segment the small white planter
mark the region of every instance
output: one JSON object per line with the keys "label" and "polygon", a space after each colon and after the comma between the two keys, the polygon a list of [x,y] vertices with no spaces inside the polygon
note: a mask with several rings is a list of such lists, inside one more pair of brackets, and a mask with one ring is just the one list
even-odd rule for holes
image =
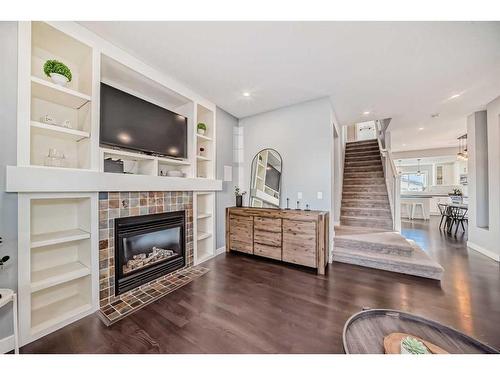
{"label": "small white planter", "polygon": [[64,87],[66,86],[69,81],[67,77],[63,75],[56,73],[50,73],[50,76],[53,82],[58,85]]}
{"label": "small white planter", "polygon": [[197,131],[197,133],[201,135],[205,135],[206,131],[205,129],[198,128]]}

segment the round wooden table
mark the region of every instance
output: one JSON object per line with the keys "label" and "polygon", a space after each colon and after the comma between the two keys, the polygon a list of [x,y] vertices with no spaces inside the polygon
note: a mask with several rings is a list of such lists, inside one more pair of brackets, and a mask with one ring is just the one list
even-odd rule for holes
{"label": "round wooden table", "polygon": [[452,328],[422,317],[397,310],[379,309],[369,309],[358,313],[350,317],[344,326],[343,339],[344,351],[348,354],[384,354],[384,338],[393,333],[399,332],[418,337],[441,348],[451,354],[499,354],[500,352],[494,348],[483,343]]}

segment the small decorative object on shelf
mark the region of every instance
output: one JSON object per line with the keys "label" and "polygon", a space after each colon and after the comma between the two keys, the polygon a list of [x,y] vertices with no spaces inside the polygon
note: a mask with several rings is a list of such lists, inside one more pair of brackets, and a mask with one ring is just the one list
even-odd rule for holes
{"label": "small decorative object on shelf", "polygon": [[10,258],[9,256],[4,256],[0,258],[0,270],[3,269],[3,268],[5,264]]}
{"label": "small decorative object on shelf", "polygon": [[448,194],[452,201],[452,203],[459,204],[463,203],[463,195],[461,189],[457,188],[455,188]]}
{"label": "small decorative object on shelf", "polygon": [[61,126],[66,128],[70,129],[72,128],[71,121],[69,120],[64,120],[61,124]]}
{"label": "small decorative object on shelf", "polygon": [[309,204],[306,204],[305,212],[306,211],[310,211]]}
{"label": "small decorative object on shelf", "polygon": [[199,156],[206,156],[204,155],[205,153],[205,149],[204,147],[200,147],[199,150]]}
{"label": "small decorative object on shelf", "polygon": [[243,205],[243,196],[247,193],[245,192],[240,192],[240,188],[237,186],[235,188],[236,206],[237,207],[242,207]]}
{"label": "small decorative object on shelf", "polygon": [[286,209],[285,207],[286,210],[290,210],[289,203],[289,198],[286,198]]}
{"label": "small decorative object on shelf", "polygon": [[52,116],[48,114],[45,115],[40,118],[40,120],[41,122],[46,124],[53,125],[57,125],[56,119]]}
{"label": "small decorative object on shelf", "polygon": [[204,123],[198,123],[197,126],[197,133],[201,135],[205,135],[205,134],[207,130],[206,124]]}
{"label": "small decorative object on shelf", "polygon": [[427,347],[426,348],[425,344],[415,338],[408,336],[401,340],[401,354],[431,354]]}
{"label": "small decorative object on shelf", "polygon": [[297,200],[296,205],[296,210],[300,210],[300,202],[301,201]]}
{"label": "small decorative object on shelf", "polygon": [[65,167],[66,162],[66,158],[64,154],[64,153],[58,151],[57,149],[51,148],[49,151],[48,155],[45,160],[45,165],[51,167]]}
{"label": "small decorative object on shelf", "polygon": [[46,75],[51,78],[53,82],[60,86],[64,87],[69,82],[72,80],[72,74],[70,69],[63,63],[56,60],[47,60],[43,66],[43,70]]}

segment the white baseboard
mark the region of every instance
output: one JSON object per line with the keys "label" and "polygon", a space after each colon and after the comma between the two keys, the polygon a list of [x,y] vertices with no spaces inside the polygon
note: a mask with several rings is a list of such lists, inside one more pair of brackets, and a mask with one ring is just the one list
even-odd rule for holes
{"label": "white baseboard", "polygon": [[216,250],[216,255],[219,255],[225,252],[226,251],[226,247],[224,246],[225,247],[221,247]]}
{"label": "white baseboard", "polygon": [[14,350],[14,336],[12,335],[4,338],[0,339],[0,353],[6,353],[12,350]]}
{"label": "white baseboard", "polygon": [[473,250],[474,250],[498,262],[500,262],[500,255],[495,253],[480,246],[472,242],[468,241],[467,242],[467,246]]}

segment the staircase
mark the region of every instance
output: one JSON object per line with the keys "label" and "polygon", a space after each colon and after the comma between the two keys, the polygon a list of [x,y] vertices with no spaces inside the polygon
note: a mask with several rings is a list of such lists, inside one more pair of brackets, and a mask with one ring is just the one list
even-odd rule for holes
{"label": "staircase", "polygon": [[366,141],[347,143],[346,147],[345,156],[343,191],[340,224],[349,226],[366,227],[389,230],[393,230],[392,216],[389,203],[380,153],[377,140]]}
{"label": "staircase", "polygon": [[407,240],[397,232],[393,231],[393,219],[384,174],[383,165],[377,139],[371,140],[347,143],[345,154],[344,176],[340,224],[335,230],[333,257],[334,261],[440,280],[444,269],[433,260],[416,244]]}

